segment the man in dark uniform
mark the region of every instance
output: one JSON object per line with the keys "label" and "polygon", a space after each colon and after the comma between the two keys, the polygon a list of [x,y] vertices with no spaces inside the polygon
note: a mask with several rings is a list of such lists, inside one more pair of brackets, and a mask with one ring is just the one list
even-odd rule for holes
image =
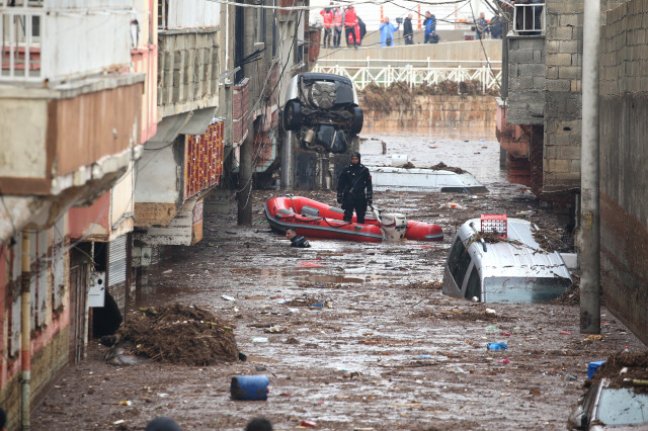
{"label": "man in dark uniform", "polygon": [[348,222],[352,221],[353,212],[355,209],[358,223],[364,223],[367,205],[372,205],[372,184],[370,172],[365,166],[360,163],[361,159],[360,153],[353,153],[351,157],[351,164],[343,170],[338,180],[337,195],[337,202],[343,206],[344,212],[344,220]]}
{"label": "man in dark uniform", "polygon": [[312,247],[306,238],[302,236],[297,234],[293,229],[288,229],[285,234],[287,239],[291,240],[291,247],[306,248]]}

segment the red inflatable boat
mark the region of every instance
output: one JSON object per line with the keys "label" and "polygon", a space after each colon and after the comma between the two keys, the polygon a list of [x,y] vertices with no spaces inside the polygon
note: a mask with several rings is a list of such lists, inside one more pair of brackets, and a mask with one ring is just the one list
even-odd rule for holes
{"label": "red inflatable boat", "polygon": [[[271,227],[276,230],[284,232],[288,229],[293,229],[300,235],[310,238],[322,238],[369,242],[378,242],[383,241],[384,235],[381,223],[372,213],[368,212],[363,224],[357,223],[355,213],[351,222],[343,221],[343,210],[308,198],[296,196],[282,196],[268,199],[264,207],[264,213]],[[413,221],[408,221],[404,237],[411,240],[430,241],[439,241],[443,239],[443,233],[441,227],[437,225]]]}

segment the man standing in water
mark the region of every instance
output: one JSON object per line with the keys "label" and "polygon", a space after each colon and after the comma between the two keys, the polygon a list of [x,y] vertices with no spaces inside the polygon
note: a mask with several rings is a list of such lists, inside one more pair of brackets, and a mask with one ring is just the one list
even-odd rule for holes
{"label": "man standing in water", "polygon": [[372,185],[371,176],[368,168],[361,164],[361,157],[360,153],[353,153],[351,157],[351,164],[343,170],[338,180],[337,195],[337,202],[342,205],[344,212],[344,221],[351,222],[354,209],[356,212],[358,223],[364,223],[367,205],[372,206]]}

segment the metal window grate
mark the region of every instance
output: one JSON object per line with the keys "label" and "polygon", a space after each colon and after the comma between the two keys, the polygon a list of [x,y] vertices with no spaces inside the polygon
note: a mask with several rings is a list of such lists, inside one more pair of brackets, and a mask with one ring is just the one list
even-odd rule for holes
{"label": "metal window grate", "polygon": [[545,31],[545,18],[546,8],[544,3],[529,3],[527,4],[515,4],[513,20],[513,28],[515,33],[519,35],[542,35]]}

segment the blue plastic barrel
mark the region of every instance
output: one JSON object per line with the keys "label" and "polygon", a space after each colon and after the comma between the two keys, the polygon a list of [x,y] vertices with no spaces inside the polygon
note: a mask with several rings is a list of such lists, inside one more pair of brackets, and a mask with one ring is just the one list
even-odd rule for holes
{"label": "blue plastic barrel", "polygon": [[605,360],[601,360],[597,361],[588,362],[587,377],[590,381],[594,376],[599,367],[605,363]]}
{"label": "blue plastic barrel", "polygon": [[263,401],[267,400],[269,382],[269,378],[265,375],[244,375],[242,376],[236,376],[232,377],[230,391],[232,400]]}

